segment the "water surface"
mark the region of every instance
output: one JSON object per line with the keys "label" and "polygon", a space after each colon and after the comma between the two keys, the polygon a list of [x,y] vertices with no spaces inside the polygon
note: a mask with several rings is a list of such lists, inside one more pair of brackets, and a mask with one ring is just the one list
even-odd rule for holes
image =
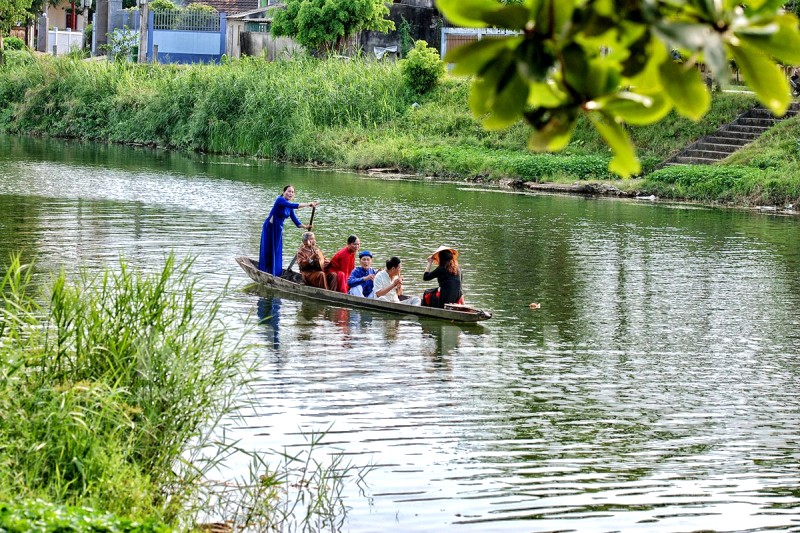
{"label": "water surface", "polygon": [[[389,181],[342,173],[283,167],[257,161],[183,155],[143,149],[0,136],[0,258],[14,251],[37,261],[40,272],[115,264],[121,254],[142,269],[159,269],[167,252],[196,256],[196,270],[208,294],[218,294],[229,281],[238,290],[248,282],[232,258],[257,253],[262,221],[285,183],[295,184],[298,201],[321,200],[315,221],[319,244],[331,256],[354,231],[379,262],[394,254],[403,258],[408,291],[421,293],[425,257],[443,242],[460,249],[468,302],[494,311],[494,319],[472,327],[335,307],[263,292],[233,290],[224,300],[225,320],[236,327],[253,318],[264,319],[247,337],[263,362],[256,391],[259,412],[233,431],[244,447],[261,450],[302,447],[307,432],[328,429],[325,452],[342,451],[354,465],[373,465],[363,496],[354,484],[347,491],[348,531],[717,531],[800,530],[800,362],[800,226],[797,219],[739,211],[641,202],[525,194],[430,181]],[[286,226],[286,250],[298,245],[301,231]],[[232,462],[231,478],[245,466]]]}

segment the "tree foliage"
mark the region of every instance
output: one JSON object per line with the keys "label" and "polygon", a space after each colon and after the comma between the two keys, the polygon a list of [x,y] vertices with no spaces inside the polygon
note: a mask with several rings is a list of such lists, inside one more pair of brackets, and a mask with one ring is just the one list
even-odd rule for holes
{"label": "tree foliage", "polygon": [[341,50],[348,37],[361,30],[371,30],[385,32],[395,29],[394,22],[385,18],[389,13],[389,9],[384,0],[287,0],[283,9],[273,10],[272,34],[276,36],[286,36],[291,37],[312,52],[329,53],[336,50]]}
{"label": "tree foliage", "polygon": [[174,11],[178,9],[175,3],[171,0],[152,0],[149,4],[150,10],[155,11]]}
{"label": "tree foliage", "polygon": [[[584,114],[615,153],[608,168],[622,176],[637,174],[641,169],[625,126],[658,123],[672,108],[682,115],[698,121],[708,110],[711,97],[697,66],[702,62],[720,83],[728,80],[728,61],[733,58],[760,101],[776,114],[784,114],[790,102],[789,85],[778,63],[800,64],[800,35],[796,15],[783,12],[781,0],[753,0],[744,5],[738,0],[526,0],[520,4],[502,3],[496,0],[437,0],[438,7],[453,24],[469,27],[498,27],[512,32],[500,38],[485,39],[451,50],[445,59],[456,64],[454,73],[474,76],[469,106],[487,128],[503,128],[523,119],[533,127],[529,140],[530,149],[553,152],[567,146],[579,116]],[[680,51],[681,60],[672,59],[670,50]]]}
{"label": "tree foliage", "polygon": [[12,27],[18,24],[22,24],[28,21],[30,17],[29,9],[31,5],[32,0],[0,0],[0,64],[4,64],[4,47],[3,38],[8,35]]}

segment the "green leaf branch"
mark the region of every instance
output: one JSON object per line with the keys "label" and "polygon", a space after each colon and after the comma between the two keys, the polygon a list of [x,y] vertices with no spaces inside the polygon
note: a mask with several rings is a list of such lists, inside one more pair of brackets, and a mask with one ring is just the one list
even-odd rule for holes
{"label": "green leaf branch", "polygon": [[800,34],[796,15],[783,11],[783,3],[772,0],[756,0],[744,5],[734,0],[643,0],[635,3],[622,0],[526,0],[512,4],[495,0],[437,0],[438,8],[451,23],[467,27],[495,27],[517,32],[480,41],[449,50],[445,60],[456,65],[452,73],[474,76],[469,106],[487,128],[504,128],[523,118],[532,128],[528,146],[536,151],[555,151],[567,146],[577,119],[584,114],[614,152],[609,169],[625,178],[641,171],[625,126],[657,123],[671,110],[694,120],[700,120],[710,108],[710,93],[697,66],[704,63],[719,84],[728,81],[729,60],[735,60],[758,99],[776,115],[784,114],[791,101],[789,86],[779,64],[800,65]]}

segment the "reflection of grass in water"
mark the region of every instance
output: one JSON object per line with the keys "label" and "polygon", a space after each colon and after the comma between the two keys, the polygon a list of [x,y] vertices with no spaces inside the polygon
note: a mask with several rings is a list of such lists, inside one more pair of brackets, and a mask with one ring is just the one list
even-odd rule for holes
{"label": "reflection of grass in water", "polygon": [[318,530],[341,531],[347,512],[342,493],[351,479],[355,481],[364,495],[363,483],[365,475],[371,470],[371,466],[359,467],[344,462],[343,455],[326,453],[327,459],[324,463],[317,460],[315,452],[321,448],[326,432],[314,432],[305,435],[307,445],[297,453],[273,452],[282,459],[280,465],[275,468],[266,463],[262,455],[253,454],[248,478],[213,489],[213,504],[210,508],[215,515],[230,518],[235,527],[258,531],[293,530]]}
{"label": "reflection of grass in water", "polygon": [[[120,268],[93,275],[82,269],[72,281],[62,272],[40,291],[31,282],[31,270],[13,256],[0,284],[0,501],[41,499],[52,502],[94,508],[132,518],[152,518],[174,525],[186,525],[217,496],[205,479],[211,470],[237,450],[225,437],[218,441],[214,431],[221,420],[239,416],[258,362],[249,357],[240,340],[230,339],[218,315],[221,296],[203,303],[190,273],[191,260],[178,264],[169,256],[160,272],[144,276],[121,261]],[[341,496],[345,478],[354,469],[335,456],[330,465],[312,461],[310,453],[304,462],[298,496],[287,490],[300,458],[281,454],[282,466],[270,471],[263,456],[253,453],[254,474],[269,472],[259,482],[235,486],[239,501],[248,502],[247,512],[225,516],[235,522],[268,523],[282,528],[284,524],[329,524],[345,518]],[[320,444],[321,435],[311,435],[311,449]]]}

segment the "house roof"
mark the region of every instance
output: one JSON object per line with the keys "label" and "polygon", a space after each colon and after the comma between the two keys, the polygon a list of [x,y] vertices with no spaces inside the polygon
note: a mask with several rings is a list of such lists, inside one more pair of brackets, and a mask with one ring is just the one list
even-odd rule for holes
{"label": "house roof", "polygon": [[[259,6],[259,0],[194,0],[213,7],[222,13],[225,13],[230,16],[244,12],[256,10]],[[193,0],[184,0],[184,5],[189,3]]]}
{"label": "house roof", "polygon": [[268,13],[274,6],[264,7],[255,9],[250,11],[240,12],[232,16],[227,17],[230,19],[255,20],[271,20],[271,17],[267,17]]}

